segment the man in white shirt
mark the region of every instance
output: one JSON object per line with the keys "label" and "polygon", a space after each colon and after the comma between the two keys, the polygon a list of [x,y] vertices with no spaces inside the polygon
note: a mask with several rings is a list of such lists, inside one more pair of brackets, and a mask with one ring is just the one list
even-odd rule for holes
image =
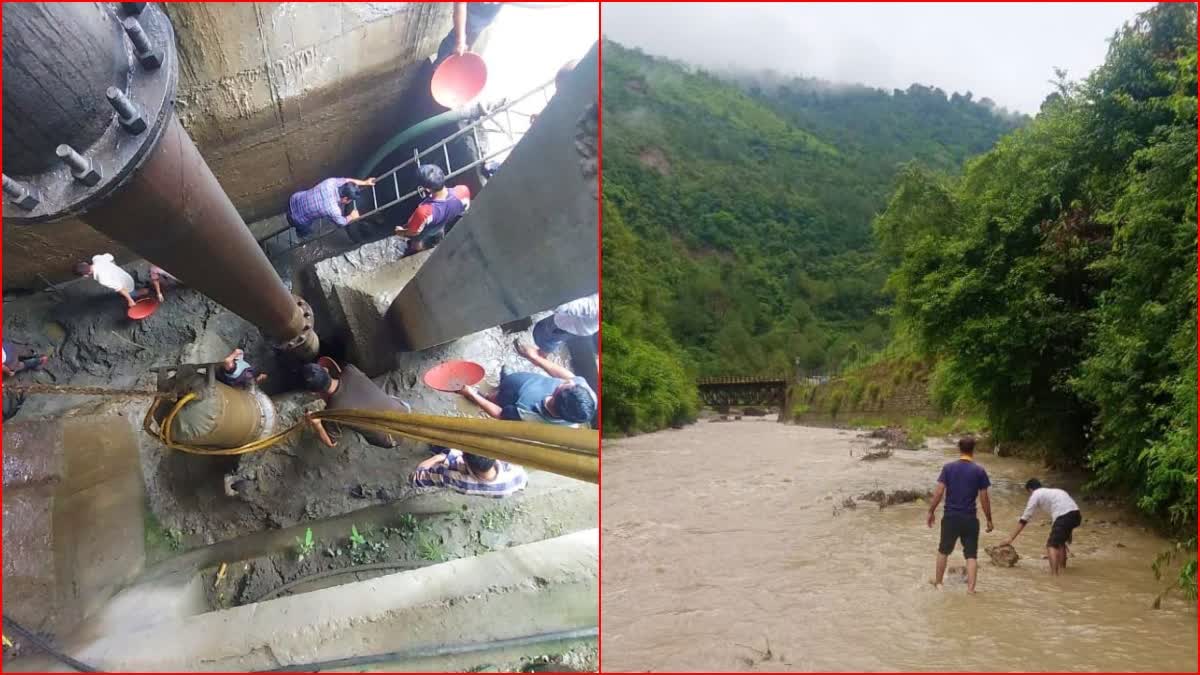
{"label": "man in white shirt", "polygon": [[1046,544],[1051,574],[1058,575],[1065,566],[1073,531],[1083,522],[1078,506],[1065,490],[1043,487],[1039,480],[1035,478],[1027,481],[1025,488],[1030,495],[1028,503],[1016,529],[1002,545],[1011,545],[1037,511],[1045,511],[1052,519],[1051,530]]}
{"label": "man in white shirt", "polygon": [[533,329],[533,338],[542,358],[546,358],[562,344],[572,338],[591,338],[596,352],[598,353],[598,334],[600,326],[600,315],[599,298],[597,293],[561,305],[555,309],[554,313],[538,322]]}
{"label": "man in white shirt", "polygon": [[130,308],[136,304],[133,296],[135,285],[133,277],[127,272],[115,264],[113,256],[109,253],[93,256],[91,263],[82,262],[75,265],[75,273],[80,276],[92,278],[100,284],[114,291],[123,297]]}

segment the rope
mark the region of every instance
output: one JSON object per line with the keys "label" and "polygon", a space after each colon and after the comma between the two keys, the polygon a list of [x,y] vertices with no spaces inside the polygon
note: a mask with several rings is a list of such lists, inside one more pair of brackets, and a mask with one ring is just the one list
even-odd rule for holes
{"label": "rope", "polygon": [[2,388],[6,391],[11,391],[26,394],[105,396],[113,396],[152,397],[161,396],[160,392],[153,390],[131,390],[111,389],[100,387],[91,387],[39,384],[40,383],[10,384],[5,383]]}
{"label": "rope", "polygon": [[98,669],[87,664],[79,661],[60,651],[53,645],[27,629],[5,615],[3,619],[4,627],[33,644],[47,654],[69,667],[81,672],[100,672]]}
{"label": "rope", "polygon": [[[599,480],[599,434],[589,429],[574,429],[534,423],[486,420],[360,409],[318,411],[311,415],[312,419],[343,424],[360,430],[394,434],[422,442],[450,447],[595,483]],[[173,437],[174,419],[184,407],[198,397],[190,392],[176,402],[156,429],[154,424],[155,414],[166,400],[160,395],[148,409],[143,422],[143,429],[171,449],[205,456],[235,456],[264,450],[289,439],[307,426],[307,419],[302,419],[283,431],[236,448],[210,448],[193,446],[178,442]]]}

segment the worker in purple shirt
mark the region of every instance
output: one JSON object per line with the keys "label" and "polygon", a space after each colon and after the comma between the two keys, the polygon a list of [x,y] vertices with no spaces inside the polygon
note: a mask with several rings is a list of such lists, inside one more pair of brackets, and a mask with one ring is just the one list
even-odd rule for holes
{"label": "worker in purple shirt", "polygon": [[359,193],[358,187],[375,185],[375,177],[362,180],[347,178],[328,178],[319,183],[311,189],[297,192],[291,195],[287,212],[288,223],[302,237],[308,237],[314,230],[314,224],[322,218],[328,219],[343,228],[360,217],[357,207],[353,207],[349,215],[344,215],[342,207],[354,205]]}
{"label": "worker in purple shirt", "polygon": [[959,459],[944,465],[939,476],[936,488],[928,510],[927,524],[931,529],[935,521],[936,508],[945,496],[945,506],[936,561],[935,577],[933,583],[936,588],[941,589],[949,554],[953,552],[956,542],[961,540],[966,561],[968,593],[974,594],[977,575],[977,553],[980,525],[976,512],[976,499],[980,503],[987,521],[986,531],[990,533],[994,529],[988,490],[990,482],[986,471],[974,461],[975,440],[969,437],[958,440]]}

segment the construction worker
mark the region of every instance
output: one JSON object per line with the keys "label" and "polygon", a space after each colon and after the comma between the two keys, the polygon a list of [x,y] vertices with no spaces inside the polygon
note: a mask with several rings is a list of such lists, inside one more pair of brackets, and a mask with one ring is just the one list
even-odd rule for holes
{"label": "construction worker", "polygon": [[[348,178],[329,178],[322,181],[312,188],[294,193],[290,196],[287,212],[288,223],[295,229],[298,236],[307,238],[314,230],[314,224],[322,218],[328,219],[340,227],[344,227],[361,217],[355,205],[359,192],[358,188],[375,184],[375,177],[364,180]],[[352,207],[348,215],[343,214],[343,207]]]}
{"label": "construction worker", "polygon": [[[389,395],[355,366],[347,364],[337,378],[333,378],[326,366],[315,364],[306,364],[300,370],[306,389],[320,394],[324,400],[326,410],[353,409],[410,411],[405,403]],[[372,431],[360,431],[361,435],[369,444],[383,448],[396,447],[397,441],[391,434]],[[306,413],[310,425],[325,444],[330,447],[337,447],[331,438],[320,420],[313,419],[310,413]]]}
{"label": "construction worker", "polygon": [[240,388],[247,388],[253,385],[261,384],[269,377],[264,373],[258,373],[255,367],[248,363],[244,358],[244,351],[236,347],[223,361],[222,368],[217,370],[216,379],[229,386]]}
{"label": "construction worker", "polygon": [[540,356],[536,348],[528,345],[517,345],[520,354],[545,371],[546,375],[530,372],[509,373],[502,368],[499,386],[492,394],[485,396],[472,386],[466,386],[461,391],[462,395],[476,404],[493,418],[514,421],[524,420],[571,426],[589,423],[596,411],[597,403],[596,395],[584,378],[576,376],[570,371]]}
{"label": "construction worker", "polygon": [[495,19],[502,7],[502,2],[455,2],[453,9],[453,26],[440,45],[435,63],[440,63],[451,55],[462,55],[474,46],[480,35]]}
{"label": "construction worker", "polygon": [[498,498],[509,496],[525,488],[528,480],[525,470],[518,465],[439,446],[430,446],[434,456],[420,463],[410,476],[410,484],[415,488],[432,487],[448,488],[463,494]]}
{"label": "construction worker", "polygon": [[48,361],[48,357],[37,353],[30,349],[21,350],[5,340],[0,354],[2,354],[2,365],[4,377],[8,377],[25,370],[32,370],[41,369]]}
{"label": "construction worker", "polygon": [[150,281],[159,302],[164,302],[164,296],[162,292],[162,285],[165,283],[172,285],[177,285],[180,281],[175,277],[160,267],[151,265],[149,272]]}
{"label": "construction worker", "polygon": [[445,185],[446,179],[443,170],[435,165],[426,164],[418,167],[418,192],[422,199],[405,225],[396,227],[395,235],[409,239],[406,256],[435,246],[443,236],[469,209],[471,198],[468,186],[460,185],[449,188]]}
{"label": "construction worker", "polygon": [[78,276],[91,278],[101,285],[110,289],[122,296],[130,308],[134,306],[135,283],[133,277],[123,269],[115,264],[113,254],[106,254],[93,255],[91,263],[81,262],[75,265],[74,271]]}
{"label": "construction worker", "polygon": [[533,338],[543,358],[547,357],[566,341],[573,338],[591,339],[594,349],[598,353],[598,334],[600,325],[598,292],[564,304],[556,308],[553,314],[539,321],[533,328]]}

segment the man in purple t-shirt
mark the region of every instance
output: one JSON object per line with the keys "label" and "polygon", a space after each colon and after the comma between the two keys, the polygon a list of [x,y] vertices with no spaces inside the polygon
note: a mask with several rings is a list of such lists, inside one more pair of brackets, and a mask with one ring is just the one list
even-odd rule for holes
{"label": "man in purple t-shirt", "polygon": [[986,532],[994,530],[988,490],[990,481],[985,470],[974,462],[975,440],[968,437],[959,440],[960,459],[943,465],[928,512],[927,525],[932,529],[935,519],[936,508],[945,496],[945,509],[941,527],[934,584],[937,588],[941,589],[949,554],[953,552],[956,541],[961,540],[967,569],[968,592],[974,594],[977,572],[977,553],[980,525],[976,513],[976,499],[978,498],[987,521]]}

